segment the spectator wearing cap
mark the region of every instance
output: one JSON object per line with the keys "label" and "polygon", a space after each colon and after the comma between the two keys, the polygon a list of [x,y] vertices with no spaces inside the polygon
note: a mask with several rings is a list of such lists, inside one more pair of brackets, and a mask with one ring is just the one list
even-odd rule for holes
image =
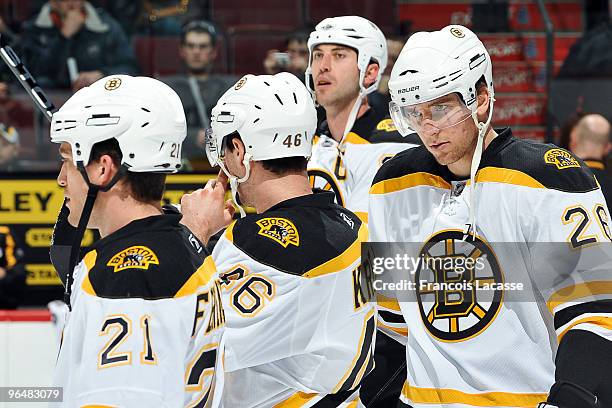
{"label": "spectator wearing cap", "polygon": [[22,42],[24,58],[30,70],[42,86],[60,88],[71,87],[76,90],[89,85],[102,77],[113,74],[137,74],[136,60],[126,37],[118,23],[103,10],[94,8],[89,2],[82,0],[49,0],[41,9],[37,16],[23,25]]}
{"label": "spectator wearing cap", "polygon": [[203,20],[196,20],[185,25],[182,30],[180,48],[180,55],[186,71],[182,74],[166,77],[161,79],[176,91],[180,97],[185,111],[188,129],[187,137],[183,143],[183,156],[191,162],[195,169],[200,170],[210,168],[206,163],[203,147],[205,130],[208,126],[212,109],[220,97],[236,82],[237,78],[232,76],[212,74],[213,65],[217,55],[217,31],[211,23]]}
{"label": "spectator wearing cap", "polygon": [[612,146],[610,142],[610,132],[611,126],[608,120],[603,116],[599,114],[587,114],[581,118],[570,132],[569,143],[569,149],[577,156],[582,159],[595,175],[600,185],[609,209],[612,207],[612,181],[606,169],[605,160]]}

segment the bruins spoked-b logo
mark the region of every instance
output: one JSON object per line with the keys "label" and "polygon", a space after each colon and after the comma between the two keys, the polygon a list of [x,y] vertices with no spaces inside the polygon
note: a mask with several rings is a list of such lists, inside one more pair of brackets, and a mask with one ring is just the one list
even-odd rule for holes
{"label": "bruins spoked-b logo", "polygon": [[478,335],[488,327],[498,314],[503,300],[503,272],[491,247],[479,237],[475,236],[474,240],[464,241],[464,232],[460,230],[447,230],[436,234],[425,243],[419,255],[423,261],[415,273],[418,304],[422,320],[429,333],[439,340],[452,342],[463,341]]}
{"label": "bruins spoked-b logo", "polygon": [[258,234],[271,239],[286,248],[290,245],[299,246],[300,244],[299,234],[294,224],[289,219],[273,217],[274,218],[264,218],[257,221],[256,223],[260,228]]}
{"label": "bruins spoked-b logo", "polygon": [[151,264],[159,265],[159,261],[157,256],[152,250],[145,246],[132,246],[114,255],[106,265],[110,267],[114,267],[114,272],[119,272],[126,269],[133,268],[147,270]]}
{"label": "bruins spoked-b logo", "polygon": [[554,164],[559,170],[569,168],[576,167],[580,168],[580,165],[576,159],[570,153],[566,151],[561,149],[555,148],[547,151],[544,156],[545,162],[548,164]]}
{"label": "bruins spoked-b logo", "polygon": [[122,82],[120,78],[116,77],[114,78],[112,78],[106,81],[105,86],[104,84],[105,89],[111,91],[119,88],[120,87]]}

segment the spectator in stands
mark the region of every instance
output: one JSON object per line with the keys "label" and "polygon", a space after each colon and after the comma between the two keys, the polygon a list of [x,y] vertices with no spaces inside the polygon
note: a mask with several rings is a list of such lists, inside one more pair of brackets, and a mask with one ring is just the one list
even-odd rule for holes
{"label": "spectator in stands", "polygon": [[22,123],[26,120],[32,120],[32,115],[31,111],[24,107],[18,102],[14,100],[10,97],[9,88],[6,82],[0,81],[0,171],[12,171],[17,170],[17,158],[20,150],[19,139],[19,134],[15,126],[20,125],[28,126],[29,124]]}
{"label": "spectator in stands", "polygon": [[612,78],[612,20],[598,25],[588,32],[572,46],[558,74],[558,78]]}
{"label": "spectator in stands", "polygon": [[16,248],[14,239],[8,227],[6,226],[0,226],[0,309],[15,309],[21,302],[24,295],[26,284],[26,274],[23,265],[18,262],[21,257],[21,251]]}
{"label": "spectator in stands", "polygon": [[197,20],[189,23],[184,26],[181,37],[180,54],[187,72],[177,75],[161,79],[175,90],[180,97],[185,111],[188,129],[187,137],[183,143],[183,157],[187,158],[197,170],[208,169],[203,149],[204,143],[204,131],[209,125],[209,120],[212,109],[224,92],[236,82],[237,78],[231,76],[211,74],[217,53],[217,31],[211,23],[203,20]]}
{"label": "spectator in stands", "polygon": [[286,39],[285,50],[284,52],[274,49],[268,51],[263,62],[264,70],[266,74],[271,75],[284,71],[292,73],[303,81],[306,69],[308,65],[309,52],[307,43],[312,27],[298,29],[289,34]]}
{"label": "spectator in stands", "polygon": [[[22,35],[22,44],[25,61],[42,86],[64,88],[71,87],[76,90],[89,85],[107,75],[120,73],[133,75],[137,73],[135,57],[124,33],[118,23],[103,10],[94,8],[89,2],[82,0],[51,0],[42,7],[36,18],[24,23]],[[74,59],[74,72],[70,72],[68,65],[69,57]]]}
{"label": "spectator in stands", "polygon": [[604,116],[597,114],[587,114],[580,119],[570,133],[569,148],[574,154],[583,160],[592,170],[601,186],[602,191],[605,197],[609,209],[612,209],[612,180],[606,170],[605,161],[607,156],[610,151],[612,146],[610,142],[610,132],[611,126],[609,122]]}
{"label": "spectator in stands", "polygon": [[183,26],[190,21],[205,19],[209,19],[210,0],[200,0],[196,1],[182,0],[143,0],[137,1],[131,0],[126,3],[140,3],[140,15],[136,24],[138,33],[142,34],[158,36],[176,36],[181,35]]}
{"label": "spectator in stands", "polygon": [[0,171],[13,171],[19,151],[19,135],[16,129],[12,126],[8,126],[4,123],[0,123]]}

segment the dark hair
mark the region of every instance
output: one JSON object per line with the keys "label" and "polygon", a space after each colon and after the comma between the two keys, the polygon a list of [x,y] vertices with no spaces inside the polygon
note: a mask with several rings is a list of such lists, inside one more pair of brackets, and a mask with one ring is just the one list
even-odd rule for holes
{"label": "dark hair", "polygon": [[[308,159],[306,157],[298,156],[293,156],[291,157],[280,158],[261,161],[264,169],[280,176],[287,174],[305,172],[307,168]],[[238,132],[235,132],[225,137],[224,142],[224,148],[229,152],[234,152],[233,140],[237,139],[242,141]]]}
{"label": "dark hair", "polygon": [[[166,175],[158,173],[138,172],[133,172],[127,171],[123,179],[122,179],[130,189],[133,197],[138,201],[147,203],[150,202],[161,202],[165,188]],[[98,160],[104,155],[109,155],[112,159],[114,164],[118,167],[121,165],[122,155],[118,141],[113,138],[95,144],[92,148],[90,159],[90,163]]]}
{"label": "dark hair", "polygon": [[311,33],[315,29],[312,27],[303,27],[295,30],[291,32],[287,35],[285,45],[288,46],[290,42],[294,41],[300,43],[307,43]]}
{"label": "dark hair", "polygon": [[191,32],[201,33],[205,33],[209,35],[211,40],[211,44],[213,47],[216,45],[217,37],[217,31],[214,25],[204,20],[194,20],[183,24],[181,31],[181,44],[185,44],[187,34]]}

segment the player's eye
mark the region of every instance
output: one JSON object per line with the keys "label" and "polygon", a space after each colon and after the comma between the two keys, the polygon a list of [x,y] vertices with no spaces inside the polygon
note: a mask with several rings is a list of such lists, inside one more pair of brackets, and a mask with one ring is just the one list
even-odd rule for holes
{"label": "player's eye", "polygon": [[437,104],[432,106],[432,111],[440,112],[444,112],[444,111],[448,110],[449,106],[445,104]]}

